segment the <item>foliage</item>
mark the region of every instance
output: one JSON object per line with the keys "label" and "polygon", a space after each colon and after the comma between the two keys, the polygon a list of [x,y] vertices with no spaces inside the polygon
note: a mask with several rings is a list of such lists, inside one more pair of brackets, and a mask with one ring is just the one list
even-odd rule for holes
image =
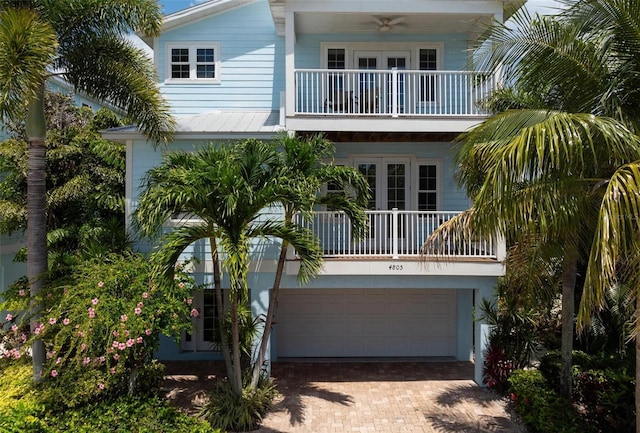
{"label": "foliage", "polygon": [[[45,82],[54,74],[59,75],[76,90],[100,101],[106,101],[123,110],[155,144],[165,143],[170,139],[175,123],[157,85],[153,63],[142,49],[136,47],[126,36],[130,32],[156,36],[161,29],[162,15],[158,3],[153,0],[115,0],[106,2],[91,0],[54,0],[40,2],[16,0],[0,2],[0,121],[24,119],[28,138],[27,213],[29,232],[27,239],[27,274],[32,301],[29,305],[32,316],[31,329],[36,327],[42,307],[36,300],[41,297],[48,273],[47,238],[45,139],[47,132],[45,117]],[[35,381],[41,380],[45,361],[45,349],[41,340],[33,340],[32,357]]]}
{"label": "foliage", "polygon": [[[529,367],[549,340],[557,325],[553,305],[554,301],[553,290],[529,290],[519,277],[519,272],[512,272],[500,280],[496,288],[496,301],[483,300],[480,307],[482,320],[491,326],[489,337],[489,347],[484,363],[484,380],[487,385],[501,393],[505,393],[509,386],[508,379],[514,370]],[[507,262],[512,263],[512,257]]]}
{"label": "foliage", "polygon": [[[573,371],[575,378],[576,386],[573,398],[584,410],[584,420],[600,432],[614,431],[618,432],[635,431],[634,402],[635,370],[634,359],[619,358],[615,353],[599,353],[595,355],[590,355],[580,351],[574,351],[573,356],[574,364]],[[551,388],[558,382],[560,367],[560,353],[552,350],[541,359],[539,370]]]}
{"label": "foliage", "polygon": [[47,352],[45,391],[52,405],[64,404],[70,407],[124,393],[145,395],[154,389],[142,389],[140,385],[157,387],[162,374],[157,364],[150,363],[152,353],[157,347],[160,334],[177,336],[190,325],[189,294],[193,288],[191,280],[182,273],[177,273],[171,282],[152,280],[150,267],[145,257],[131,254],[120,256],[114,254],[103,258],[86,261],[74,266],[74,272],[66,278],[54,281],[47,289],[43,298],[42,321],[36,325],[33,335],[27,335],[23,325],[29,318],[19,311],[26,311],[29,298],[27,289],[17,286],[5,293],[6,300],[0,307],[8,311],[7,321],[12,324],[6,331],[8,335],[21,333],[19,339],[25,343],[12,352],[14,358],[23,357],[31,340],[40,339],[44,342]]}
{"label": "foliage", "polygon": [[[245,302],[241,302],[238,307],[239,342],[240,350],[240,363],[244,375],[251,369],[256,338],[258,337],[261,326],[262,318],[253,316],[250,306]],[[223,328],[227,334],[227,340],[230,342],[232,325],[231,322],[231,316],[227,310],[225,318],[225,327]],[[222,344],[220,329],[216,326],[214,336],[214,344],[216,350],[221,350]]]}
{"label": "foliage", "polygon": [[[65,256],[79,250],[97,255],[98,251],[120,251],[128,245],[124,227],[124,184],[125,150],[124,145],[102,139],[99,132],[101,128],[120,126],[121,122],[112,111],[103,108],[94,115],[90,108],[75,106],[69,96],[48,92],[45,99],[46,109],[45,113],[49,127],[46,143],[47,153],[47,224],[51,266],[62,263]],[[15,138],[5,141],[0,148],[0,169],[6,176],[0,184],[0,234],[26,230],[26,183],[27,149],[24,125],[20,123],[11,127]]]}
{"label": "foliage", "polygon": [[0,393],[3,397],[0,401],[0,431],[10,433],[36,432],[49,433],[78,432],[144,432],[153,433],[157,432],[176,433],[192,432],[199,433],[220,433],[218,429],[213,429],[206,423],[181,413],[166,402],[154,397],[118,397],[114,399],[63,410],[52,410],[41,390],[32,384],[31,366],[21,360],[15,360],[0,366]]}
{"label": "foliage", "polygon": [[129,432],[152,433],[158,432],[169,433],[221,433],[220,430],[211,428],[208,424],[182,413],[157,397],[147,398],[139,398],[123,397],[112,401],[96,403],[53,417],[50,431],[58,433],[67,432],[87,433],[100,432],[111,432],[124,433]]}
{"label": "foliage", "polygon": [[483,380],[489,389],[493,389],[502,394],[505,394],[509,388],[509,379],[516,368],[513,360],[506,356],[501,347],[496,343],[490,340],[490,343],[485,356],[483,371]]}
{"label": "foliage", "polygon": [[[560,378],[561,360],[561,353],[557,350],[551,350],[544,355],[540,360],[538,369],[549,384],[557,386]],[[574,368],[574,372],[579,370],[591,368],[594,364],[594,362],[591,356],[582,351],[574,350],[572,354],[572,363]]]}
{"label": "foliage", "polygon": [[531,433],[582,433],[594,431],[587,424],[582,421],[575,407],[567,400],[560,396],[551,388],[538,370],[515,370],[509,379],[510,385],[510,397],[518,413]]}
{"label": "foliage", "polygon": [[244,386],[241,395],[237,396],[229,382],[225,381],[219,382],[216,388],[209,396],[209,400],[203,408],[200,415],[212,425],[222,430],[239,431],[248,431],[256,429],[264,417],[272,407],[273,401],[278,394],[275,386],[269,379],[262,376],[256,387]]}
{"label": "foliage", "polygon": [[626,371],[602,370],[589,369],[578,374],[576,378],[576,399],[584,409],[584,417],[587,423],[593,426],[599,432],[605,433],[607,432],[632,433],[636,431],[634,394],[635,378],[626,373]]}

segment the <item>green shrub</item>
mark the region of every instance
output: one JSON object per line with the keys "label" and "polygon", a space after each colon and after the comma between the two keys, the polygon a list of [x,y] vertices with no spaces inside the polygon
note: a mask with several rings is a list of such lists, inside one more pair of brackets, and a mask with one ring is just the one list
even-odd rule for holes
{"label": "green shrub", "polygon": [[231,385],[228,381],[220,381],[216,388],[209,396],[209,400],[200,413],[212,426],[225,430],[236,431],[248,431],[256,429],[271,408],[274,399],[278,394],[274,384],[267,378],[262,378],[256,389],[244,388],[239,398],[233,391]]}
{"label": "green shrub", "polygon": [[147,433],[154,433],[158,432],[167,433],[220,433],[220,430],[214,429],[207,423],[196,419],[180,412],[164,401],[155,397],[146,399],[125,397],[109,402],[102,402],[67,411],[51,419],[51,431],[58,433],[66,432],[85,433],[107,432],[122,433],[128,432]]}
{"label": "green shrub", "polygon": [[[558,350],[554,350],[546,353],[541,359],[538,369],[549,384],[558,392],[559,391],[561,363],[561,352]],[[582,351],[572,351],[572,363],[574,371],[574,376],[581,370],[592,368],[596,362],[592,356]]]}
{"label": "green shrub", "polygon": [[[2,295],[5,299],[0,308],[9,311],[4,328],[5,337],[20,341],[22,346],[12,349],[10,356],[15,359],[25,355],[32,339],[43,339],[47,351],[44,386],[46,396],[54,407],[72,407],[117,396],[124,393],[144,395],[153,394],[159,383],[159,373],[151,373],[157,366],[149,366],[153,352],[157,348],[160,334],[177,336],[191,325],[189,314],[198,314],[190,305],[190,294],[193,288],[192,280],[180,272],[170,281],[153,279],[149,262],[145,257],[133,254],[119,255],[113,254],[75,264],[71,275],[62,280],[55,280],[43,292],[41,322],[36,328],[33,335],[26,336],[25,324],[29,318],[19,312],[29,310],[30,297],[27,289],[18,285]],[[152,387],[145,390],[141,385]]]}
{"label": "green shrub", "polygon": [[544,433],[580,433],[590,432],[594,430],[583,422],[574,406],[567,400],[558,395],[550,386],[538,370],[515,370],[509,379],[510,385],[510,397],[516,409],[526,426],[531,432]]}
{"label": "green shrub", "polygon": [[0,408],[0,432],[5,433],[39,432],[43,433],[51,431],[45,421],[45,406],[31,401],[20,401],[11,406]]}
{"label": "green shrub", "polygon": [[594,426],[600,432],[632,433],[636,431],[635,426],[635,402],[634,398],[635,378],[628,375],[625,371],[597,370],[588,370],[577,374],[575,390],[577,400],[584,408],[586,422]]}

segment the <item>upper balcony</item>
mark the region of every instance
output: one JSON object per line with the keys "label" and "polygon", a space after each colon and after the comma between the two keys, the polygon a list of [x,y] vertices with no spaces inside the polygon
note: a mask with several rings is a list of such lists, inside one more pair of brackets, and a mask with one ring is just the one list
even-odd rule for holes
{"label": "upper balcony", "polygon": [[492,0],[469,1],[411,0],[392,2],[385,0],[269,0],[277,32],[285,37],[285,90],[281,102],[287,129],[299,131],[320,131],[450,133],[460,133],[482,122],[487,116],[479,104],[498,85],[498,76],[475,70],[469,57],[472,40],[476,41],[492,20],[503,21],[519,0],[496,1]]}
{"label": "upper balcony", "polygon": [[[479,103],[495,89],[497,81],[495,75],[482,72],[422,70],[404,70],[393,68],[389,70],[295,69],[295,100],[294,121],[301,129],[318,128],[324,131],[343,130],[347,121],[351,130],[400,130],[404,131],[411,130],[428,131],[428,127],[424,120],[437,119],[437,126],[432,127],[436,133],[450,128],[455,132],[469,126],[486,116]],[[392,125],[388,120],[396,120]]]}

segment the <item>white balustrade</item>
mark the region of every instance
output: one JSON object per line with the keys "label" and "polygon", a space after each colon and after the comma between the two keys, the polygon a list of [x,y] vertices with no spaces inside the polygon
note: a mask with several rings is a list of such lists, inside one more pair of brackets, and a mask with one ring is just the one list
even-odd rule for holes
{"label": "white balustrade", "polygon": [[498,256],[494,239],[476,240],[463,239],[462,236],[451,235],[433,251],[421,252],[422,244],[436,228],[460,212],[428,211],[403,211],[395,209],[390,211],[367,211],[368,221],[368,232],[363,239],[357,240],[352,239],[351,222],[344,213],[328,211],[315,212],[310,220],[303,221],[301,215],[297,216],[299,223],[307,227],[319,238],[325,257],[386,257],[391,258],[427,256],[435,255],[454,258],[487,258],[494,259]]}
{"label": "white balustrade", "polygon": [[295,71],[296,95],[295,115],[301,114],[335,116],[377,116],[392,117],[415,116],[483,116],[487,114],[480,107],[478,103],[489,95],[496,88],[496,76],[485,72],[459,71],[373,70],[336,70],[300,69]]}

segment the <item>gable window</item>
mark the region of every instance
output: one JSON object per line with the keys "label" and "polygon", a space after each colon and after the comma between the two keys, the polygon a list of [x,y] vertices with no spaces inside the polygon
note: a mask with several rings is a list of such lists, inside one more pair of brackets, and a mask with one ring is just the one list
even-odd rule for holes
{"label": "gable window", "polygon": [[210,82],[220,82],[219,47],[214,44],[199,44],[188,46],[169,46],[168,51],[169,63],[168,78],[173,81],[196,80],[200,80]]}

